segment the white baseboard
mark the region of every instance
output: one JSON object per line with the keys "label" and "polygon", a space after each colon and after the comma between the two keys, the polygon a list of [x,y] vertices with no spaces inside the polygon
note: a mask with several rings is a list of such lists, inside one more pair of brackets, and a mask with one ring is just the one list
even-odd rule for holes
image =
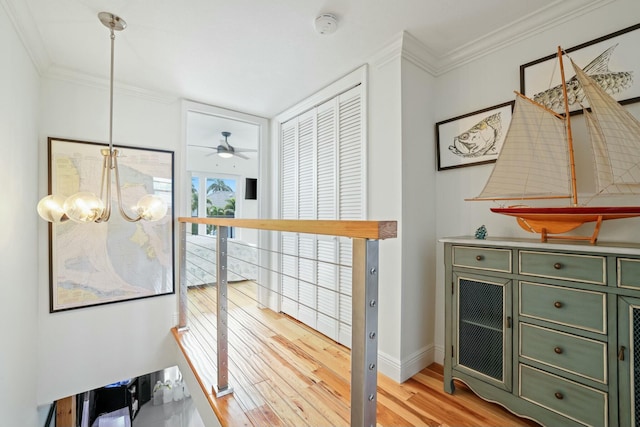
{"label": "white baseboard", "polygon": [[434,362],[434,354],[435,348],[432,344],[417,351],[402,361],[392,357],[387,354],[382,352],[378,352],[378,370],[382,373],[398,383],[402,383],[414,375],[427,366]]}

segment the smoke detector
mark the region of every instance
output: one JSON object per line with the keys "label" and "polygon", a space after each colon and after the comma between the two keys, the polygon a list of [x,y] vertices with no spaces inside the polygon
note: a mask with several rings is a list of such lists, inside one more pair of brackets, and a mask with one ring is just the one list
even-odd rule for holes
{"label": "smoke detector", "polygon": [[315,19],[315,28],[318,33],[322,35],[326,35],[334,33],[337,29],[338,21],[336,16],[332,14],[322,14]]}

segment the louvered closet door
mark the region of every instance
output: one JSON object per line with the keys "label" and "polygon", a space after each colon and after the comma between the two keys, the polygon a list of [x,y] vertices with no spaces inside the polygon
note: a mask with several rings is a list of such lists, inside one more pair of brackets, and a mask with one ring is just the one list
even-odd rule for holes
{"label": "louvered closet door", "polygon": [[[363,219],[365,206],[363,128],[361,90],[358,86],[296,118],[282,124],[281,141],[281,184],[282,218],[331,220],[336,219]],[[295,262],[282,263],[283,273],[282,311],[292,316],[347,346],[351,345],[351,269],[340,265],[351,265],[351,240],[328,236],[290,235],[282,234],[282,251],[294,250],[299,257]],[[291,280],[289,272],[297,271],[296,280]]]}
{"label": "louvered closet door", "polygon": [[[297,118],[281,125],[281,148],[280,161],[281,165],[280,176],[281,219],[298,219],[297,195]],[[297,248],[298,244],[297,233],[282,233],[280,245],[281,257],[281,310],[294,318],[298,318],[298,269]]]}
{"label": "louvered closet door", "polygon": [[[314,151],[315,147],[316,119],[314,111],[309,111],[298,118],[298,219],[307,220],[315,220],[315,183],[314,179],[315,161]],[[298,234],[298,263],[299,267],[298,276],[299,307],[298,320],[316,329],[317,292],[316,285],[315,236],[307,234]]]}
{"label": "louvered closet door", "polygon": [[[338,219],[345,220],[354,220],[365,219],[366,188],[364,174],[365,170],[364,133],[364,123],[361,90],[361,85],[341,94],[337,99],[338,119],[337,142],[338,152],[337,179]],[[351,347],[352,283],[351,268],[341,267],[339,273],[339,309],[339,326],[337,341],[346,346]],[[339,244],[338,261],[340,265],[352,265],[352,240],[341,238]]]}
{"label": "louvered closet door", "polygon": [[[336,139],[337,129],[336,99],[333,99],[317,107],[317,141],[316,152],[317,159],[316,184],[317,192],[316,215],[318,220],[337,220],[337,161]],[[331,338],[337,340],[339,311],[339,302],[337,280],[337,239],[333,236],[317,236],[318,267],[317,272],[318,285],[317,292],[318,297],[317,330]]]}

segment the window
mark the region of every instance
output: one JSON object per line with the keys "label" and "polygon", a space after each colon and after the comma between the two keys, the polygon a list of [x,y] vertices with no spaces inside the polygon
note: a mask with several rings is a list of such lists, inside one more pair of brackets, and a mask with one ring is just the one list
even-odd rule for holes
{"label": "window", "polygon": [[[238,180],[236,177],[222,176],[200,174],[192,173],[191,190],[192,194],[191,203],[191,217],[219,218],[232,218],[236,217],[237,184]],[[214,236],[216,235],[216,227],[211,225],[193,225],[192,234],[204,234]],[[230,227],[229,234],[230,239],[235,237],[235,229]]]}

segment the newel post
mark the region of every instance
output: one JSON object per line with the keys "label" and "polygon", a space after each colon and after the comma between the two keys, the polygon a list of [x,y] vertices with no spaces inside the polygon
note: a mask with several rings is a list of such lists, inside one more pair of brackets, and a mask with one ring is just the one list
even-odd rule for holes
{"label": "newel post", "polygon": [[217,249],[216,253],[217,259],[216,265],[217,265],[216,275],[217,281],[217,304],[216,308],[217,326],[217,385],[214,391],[217,397],[220,397],[232,393],[233,389],[228,385],[228,300],[227,277],[227,254],[228,226],[217,226]]}
{"label": "newel post", "polygon": [[351,362],[351,426],[376,427],[377,387],[378,302],[378,240],[360,239],[353,238],[352,283],[352,339]]}

